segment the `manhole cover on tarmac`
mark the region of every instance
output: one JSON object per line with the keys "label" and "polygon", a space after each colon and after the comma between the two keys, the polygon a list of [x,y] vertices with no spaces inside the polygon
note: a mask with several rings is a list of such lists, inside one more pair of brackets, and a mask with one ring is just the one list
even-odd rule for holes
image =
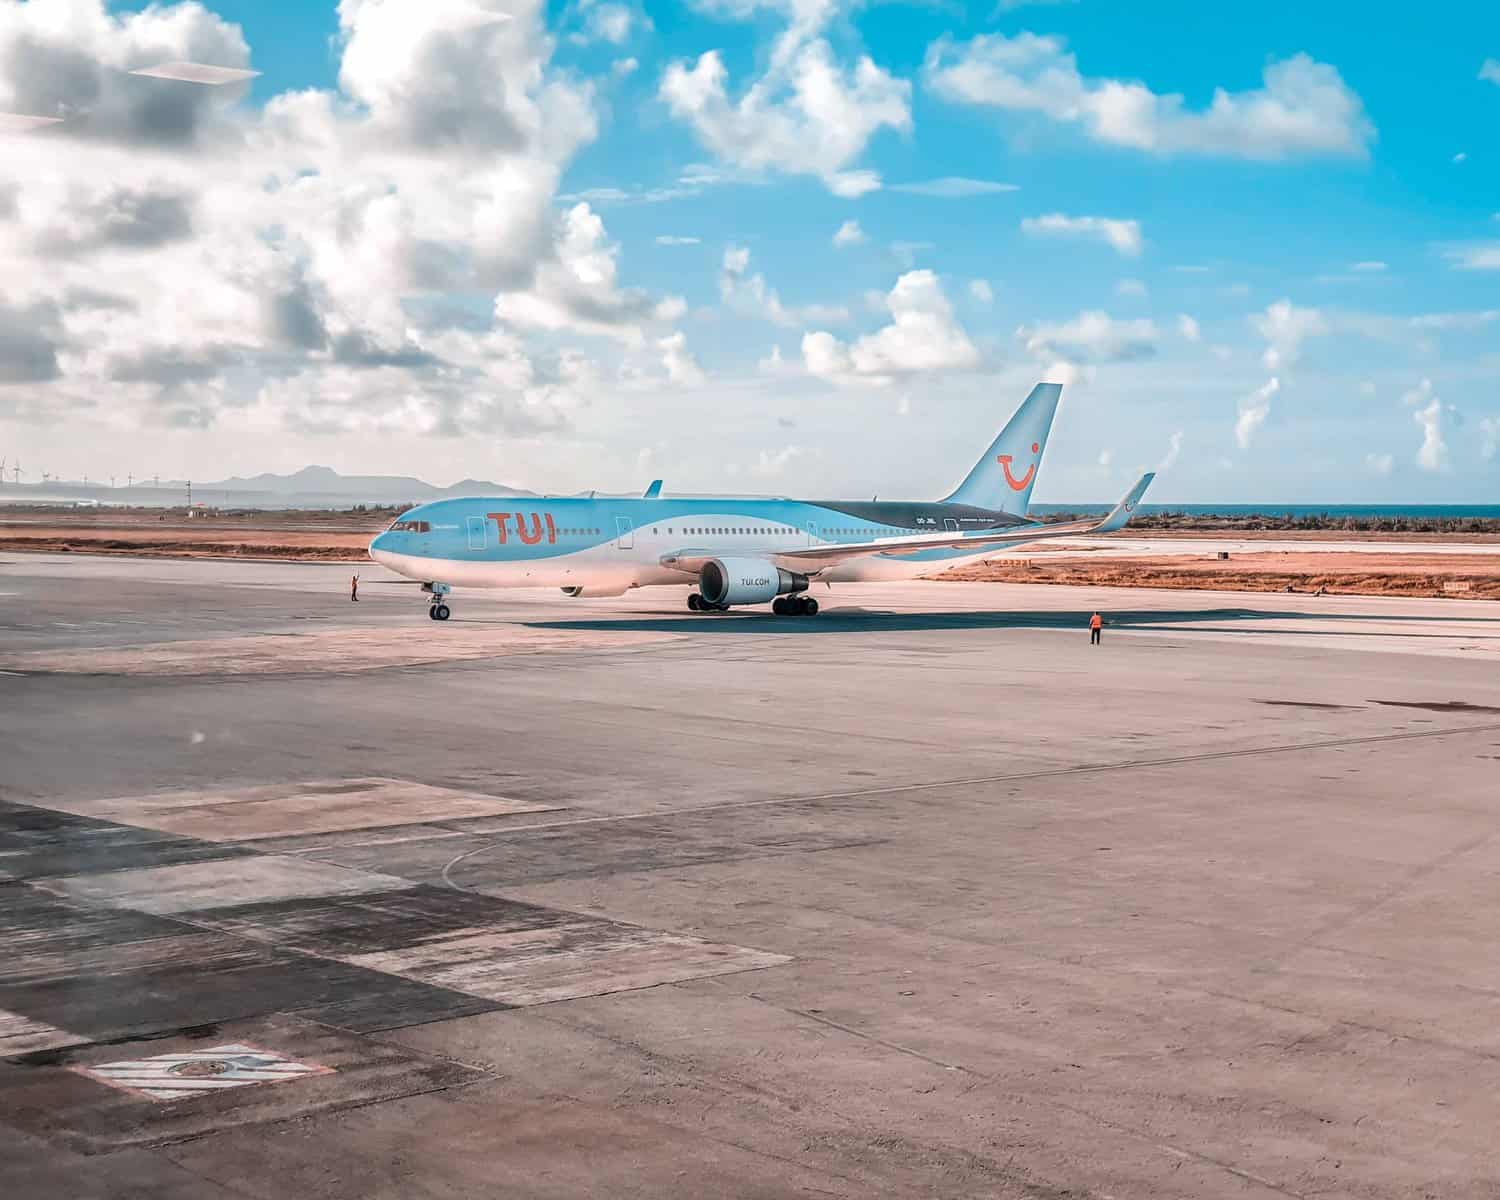
{"label": "manhole cover on tarmac", "polygon": [[163,1054],[148,1058],[74,1067],[75,1071],[106,1084],[160,1101],[173,1100],[216,1091],[332,1073],[333,1069],[318,1064],[294,1061],[281,1055],[240,1044],[229,1044],[196,1051]]}

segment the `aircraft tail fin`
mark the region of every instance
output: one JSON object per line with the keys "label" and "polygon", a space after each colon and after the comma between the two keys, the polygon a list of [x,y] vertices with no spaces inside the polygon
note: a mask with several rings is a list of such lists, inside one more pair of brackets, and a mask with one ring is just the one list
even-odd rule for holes
{"label": "aircraft tail fin", "polygon": [[944,502],[964,504],[1025,516],[1062,389],[1062,384],[1042,382],[1036,385],[964,480]]}

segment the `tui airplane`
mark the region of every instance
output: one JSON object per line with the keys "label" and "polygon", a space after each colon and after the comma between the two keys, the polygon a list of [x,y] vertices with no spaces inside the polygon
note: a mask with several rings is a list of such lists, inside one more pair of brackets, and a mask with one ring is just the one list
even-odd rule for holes
{"label": "tui airplane", "polygon": [[769,602],[777,616],[815,616],[819,606],[807,590],[814,581],[884,581],[908,579],[980,560],[1001,550],[1046,539],[1107,533],[1126,526],[1154,475],[1146,473],[1103,520],[1045,524],[1027,518],[1027,508],[1061,392],[1061,384],[1039,382],[956,490],[942,501],[822,501],[731,497],[662,498],[658,480],[640,497],[454,498],[413,507],[370,543],[372,559],[423,586],[432,620],[448,620],[452,589],[555,586],[571,597],[617,596],[640,586],[690,586],[687,606],[700,613]]}

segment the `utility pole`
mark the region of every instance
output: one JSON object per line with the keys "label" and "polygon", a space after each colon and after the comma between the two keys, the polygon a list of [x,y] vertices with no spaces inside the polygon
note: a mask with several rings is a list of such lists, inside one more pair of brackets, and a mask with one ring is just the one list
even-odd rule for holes
{"label": "utility pole", "polygon": [[110,486],[113,491],[115,487],[116,476],[112,475],[110,477]]}
{"label": "utility pole", "polygon": [[133,473],[127,473],[127,488],[133,488]]}
{"label": "utility pole", "polygon": [[190,480],[186,481],[187,497],[187,506],[190,514],[192,507],[192,485]]}

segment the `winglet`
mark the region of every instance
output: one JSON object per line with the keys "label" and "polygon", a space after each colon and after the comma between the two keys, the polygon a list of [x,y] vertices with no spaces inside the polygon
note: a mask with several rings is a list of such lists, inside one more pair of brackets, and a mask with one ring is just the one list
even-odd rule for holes
{"label": "winglet", "polygon": [[1123,528],[1130,522],[1141,499],[1154,478],[1155,472],[1148,472],[1142,476],[1127,494],[1092,532],[1099,533],[1107,533]]}
{"label": "winglet", "polygon": [[651,482],[644,492],[642,498],[647,499],[659,497],[662,488],[663,480],[657,479]]}

